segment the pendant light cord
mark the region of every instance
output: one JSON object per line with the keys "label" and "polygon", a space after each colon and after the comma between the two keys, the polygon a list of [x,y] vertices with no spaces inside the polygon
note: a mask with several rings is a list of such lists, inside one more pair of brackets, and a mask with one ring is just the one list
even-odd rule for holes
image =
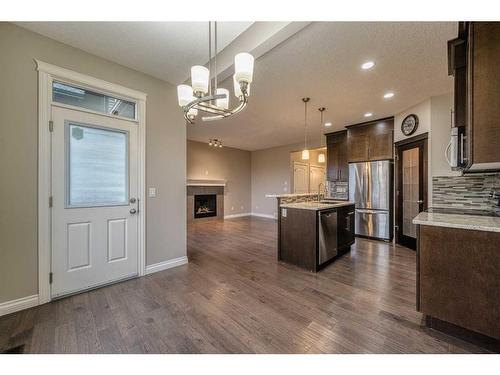
{"label": "pendant light cord", "polygon": [[304,130],[305,128],[304,135],[304,149],[308,150],[307,149],[307,104],[309,100],[309,98],[303,98],[304,106]]}

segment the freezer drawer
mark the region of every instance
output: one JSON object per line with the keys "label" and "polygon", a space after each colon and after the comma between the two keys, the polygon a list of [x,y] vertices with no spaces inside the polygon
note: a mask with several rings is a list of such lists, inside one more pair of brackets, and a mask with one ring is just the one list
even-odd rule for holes
{"label": "freezer drawer", "polygon": [[391,238],[390,233],[390,218],[389,211],[381,210],[377,210],[355,209],[355,231],[356,235],[359,235],[389,240]]}
{"label": "freezer drawer", "polygon": [[338,252],[337,247],[337,211],[330,211],[328,212],[321,212],[318,214],[319,216],[319,266],[337,255]]}

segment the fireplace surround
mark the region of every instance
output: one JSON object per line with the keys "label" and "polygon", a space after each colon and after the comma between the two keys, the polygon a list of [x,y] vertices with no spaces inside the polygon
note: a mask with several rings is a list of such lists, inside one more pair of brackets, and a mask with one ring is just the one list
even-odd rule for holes
{"label": "fireplace surround", "polygon": [[[217,181],[217,185],[214,183],[197,180],[194,182],[188,180],[187,189],[187,222],[207,220],[222,220],[224,217],[224,192],[225,186]],[[211,202],[206,201],[208,196],[211,201]],[[198,212],[201,205],[201,212]]]}

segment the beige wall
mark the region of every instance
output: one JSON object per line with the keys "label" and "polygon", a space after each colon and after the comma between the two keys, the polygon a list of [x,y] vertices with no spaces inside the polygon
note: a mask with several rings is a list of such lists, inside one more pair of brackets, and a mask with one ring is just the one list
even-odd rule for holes
{"label": "beige wall", "polygon": [[404,118],[409,114],[414,113],[419,117],[419,125],[417,131],[411,136],[415,136],[427,132],[428,134],[428,206],[432,206],[432,176],[460,175],[460,172],[455,172],[451,170],[446,161],[444,154],[445,149],[449,141],[450,129],[450,111],[453,107],[453,93],[449,93],[438,96],[432,97],[400,113],[395,116],[394,142],[407,138],[401,131],[401,124]]}
{"label": "beige wall", "polygon": [[0,201],[0,303],[6,301],[37,294],[37,77],[34,58],[147,93],[147,138],[146,142],[147,164],[147,186],[158,187],[158,197],[147,200],[147,265],[186,255],[186,192],[185,187],[186,171],[186,130],[182,116],[177,106],[175,87],[167,83],[31,32],[9,23],[0,23]]}
{"label": "beige wall", "polygon": [[[251,152],[252,166],[252,173],[251,180],[252,188],[251,192],[252,196],[252,212],[258,214],[273,216],[277,215],[276,199],[272,198],[266,198],[265,194],[284,194],[292,192],[291,187],[291,173],[290,169],[291,157],[290,153],[302,149],[303,144],[295,144],[255,151]],[[319,146],[319,139],[316,144],[311,144],[312,148]]]}
{"label": "beige wall", "polygon": [[212,147],[205,143],[187,140],[187,179],[223,179],[227,181],[224,193],[224,216],[251,212],[251,152],[227,147],[218,148]]}

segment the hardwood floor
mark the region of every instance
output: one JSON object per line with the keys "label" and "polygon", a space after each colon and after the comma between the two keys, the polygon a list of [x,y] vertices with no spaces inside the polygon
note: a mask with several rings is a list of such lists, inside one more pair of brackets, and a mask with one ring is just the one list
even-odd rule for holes
{"label": "hardwood floor", "polygon": [[67,298],[0,318],[0,351],[24,344],[24,353],[452,353],[485,352],[484,350],[449,336],[421,327],[422,315],[415,311],[415,252],[404,247],[357,238],[352,251],[316,275],[276,261],[276,223],[270,219],[242,218],[230,220],[195,223],[188,225],[188,250],[189,264]]}

